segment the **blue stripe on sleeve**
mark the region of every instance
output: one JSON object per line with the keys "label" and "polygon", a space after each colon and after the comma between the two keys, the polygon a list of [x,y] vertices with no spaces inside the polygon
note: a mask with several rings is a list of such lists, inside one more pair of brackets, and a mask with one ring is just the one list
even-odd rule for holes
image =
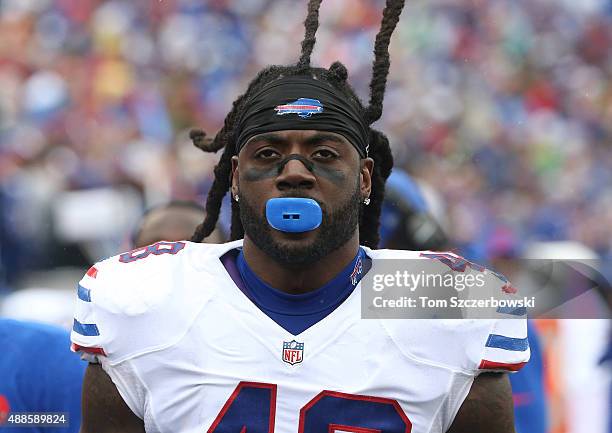
{"label": "blue stripe on sleeve", "polygon": [[88,289],[84,287],[79,284],[78,287],[78,298],[83,301],[87,302],[91,302],[90,289]]}
{"label": "blue stripe on sleeve", "polygon": [[529,345],[527,338],[513,338],[495,334],[490,334],[486,343],[486,347],[497,348],[512,351],[524,351],[528,349]]}
{"label": "blue stripe on sleeve", "polygon": [[517,316],[523,316],[527,314],[527,310],[526,307],[498,307],[497,312],[497,313],[506,314]]}
{"label": "blue stripe on sleeve", "polygon": [[73,330],[77,333],[86,336],[100,336],[99,331],[96,325],[94,324],[85,324],[81,323],[75,319],[74,318],[73,326]]}

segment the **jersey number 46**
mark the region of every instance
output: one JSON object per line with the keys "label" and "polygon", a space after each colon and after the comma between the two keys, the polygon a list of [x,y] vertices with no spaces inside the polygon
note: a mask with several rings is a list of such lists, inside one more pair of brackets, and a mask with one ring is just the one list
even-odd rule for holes
{"label": "jersey number 46", "polygon": [[[302,408],[299,415],[299,433],[410,433],[412,425],[396,400],[384,398],[349,394],[323,390]],[[273,384],[250,382],[240,382],[219,413],[207,433],[274,433],[277,386]]]}

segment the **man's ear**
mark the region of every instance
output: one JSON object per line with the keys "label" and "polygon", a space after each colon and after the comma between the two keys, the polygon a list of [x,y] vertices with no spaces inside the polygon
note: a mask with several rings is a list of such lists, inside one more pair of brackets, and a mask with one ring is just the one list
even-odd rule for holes
{"label": "man's ear", "polygon": [[231,190],[232,198],[238,195],[239,187],[239,181],[238,160],[238,156],[234,155],[231,159]]}
{"label": "man's ear", "polygon": [[360,187],[362,198],[368,198],[371,194],[374,160],[370,157],[361,159],[360,172]]}

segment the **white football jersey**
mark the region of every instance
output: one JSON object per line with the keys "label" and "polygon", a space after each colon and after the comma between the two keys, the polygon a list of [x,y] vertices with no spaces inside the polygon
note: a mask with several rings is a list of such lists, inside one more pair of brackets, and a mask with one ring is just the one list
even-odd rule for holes
{"label": "white football jersey", "polygon": [[[238,433],[330,433],[359,432],[406,433],[445,432],[449,428],[477,375],[484,370],[516,370],[529,359],[525,319],[404,320],[361,319],[361,283],[331,314],[298,335],[292,335],[261,311],[235,284],[219,258],[227,252],[242,245],[242,240],[219,245],[184,242],[162,242],[99,262],[87,272],[78,287],[78,302],[72,334],[73,349],[98,360],[131,410],[144,421],[147,432]],[[419,258],[419,252],[364,249],[370,258]]]}

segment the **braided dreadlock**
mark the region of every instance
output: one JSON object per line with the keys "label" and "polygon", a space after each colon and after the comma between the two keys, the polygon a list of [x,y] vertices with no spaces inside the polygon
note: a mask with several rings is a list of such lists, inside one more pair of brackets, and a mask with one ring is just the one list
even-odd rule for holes
{"label": "braided dreadlock", "polygon": [[[381,117],[386,84],[390,63],[388,48],[391,36],[398,22],[405,0],[387,0],[382,19],[380,29],[375,41],[373,69],[370,87],[370,99],[368,107],[364,107],[354,91],[347,82],[348,74],[346,67],[339,62],[334,62],[329,69],[310,67],[310,59],[316,40],[315,36],[319,25],[319,10],[322,0],[310,0],[308,4],[308,13],[304,23],[305,32],[300,59],[295,66],[270,66],[260,71],[249,85],[245,93],[236,99],[221,129],[213,139],[208,139],[203,130],[192,130],[190,136],[195,146],[206,152],[215,152],[224,149],[220,159],[214,170],[214,181],[206,200],[206,216],[202,224],[198,226],[191,240],[195,242],[200,242],[212,233],[217,223],[223,198],[230,188],[231,176],[231,159],[236,153],[235,138],[235,126],[245,108],[247,99],[272,81],[286,76],[307,75],[329,82],[361,110],[368,124],[372,124]],[[393,159],[387,137],[380,131],[369,128],[369,155],[375,162],[372,177],[372,188],[370,198],[370,205],[362,209],[359,231],[361,244],[375,249],[379,241],[379,219],[383,201],[385,184],[393,165]],[[239,239],[244,236],[238,204],[232,200],[231,240]]]}

